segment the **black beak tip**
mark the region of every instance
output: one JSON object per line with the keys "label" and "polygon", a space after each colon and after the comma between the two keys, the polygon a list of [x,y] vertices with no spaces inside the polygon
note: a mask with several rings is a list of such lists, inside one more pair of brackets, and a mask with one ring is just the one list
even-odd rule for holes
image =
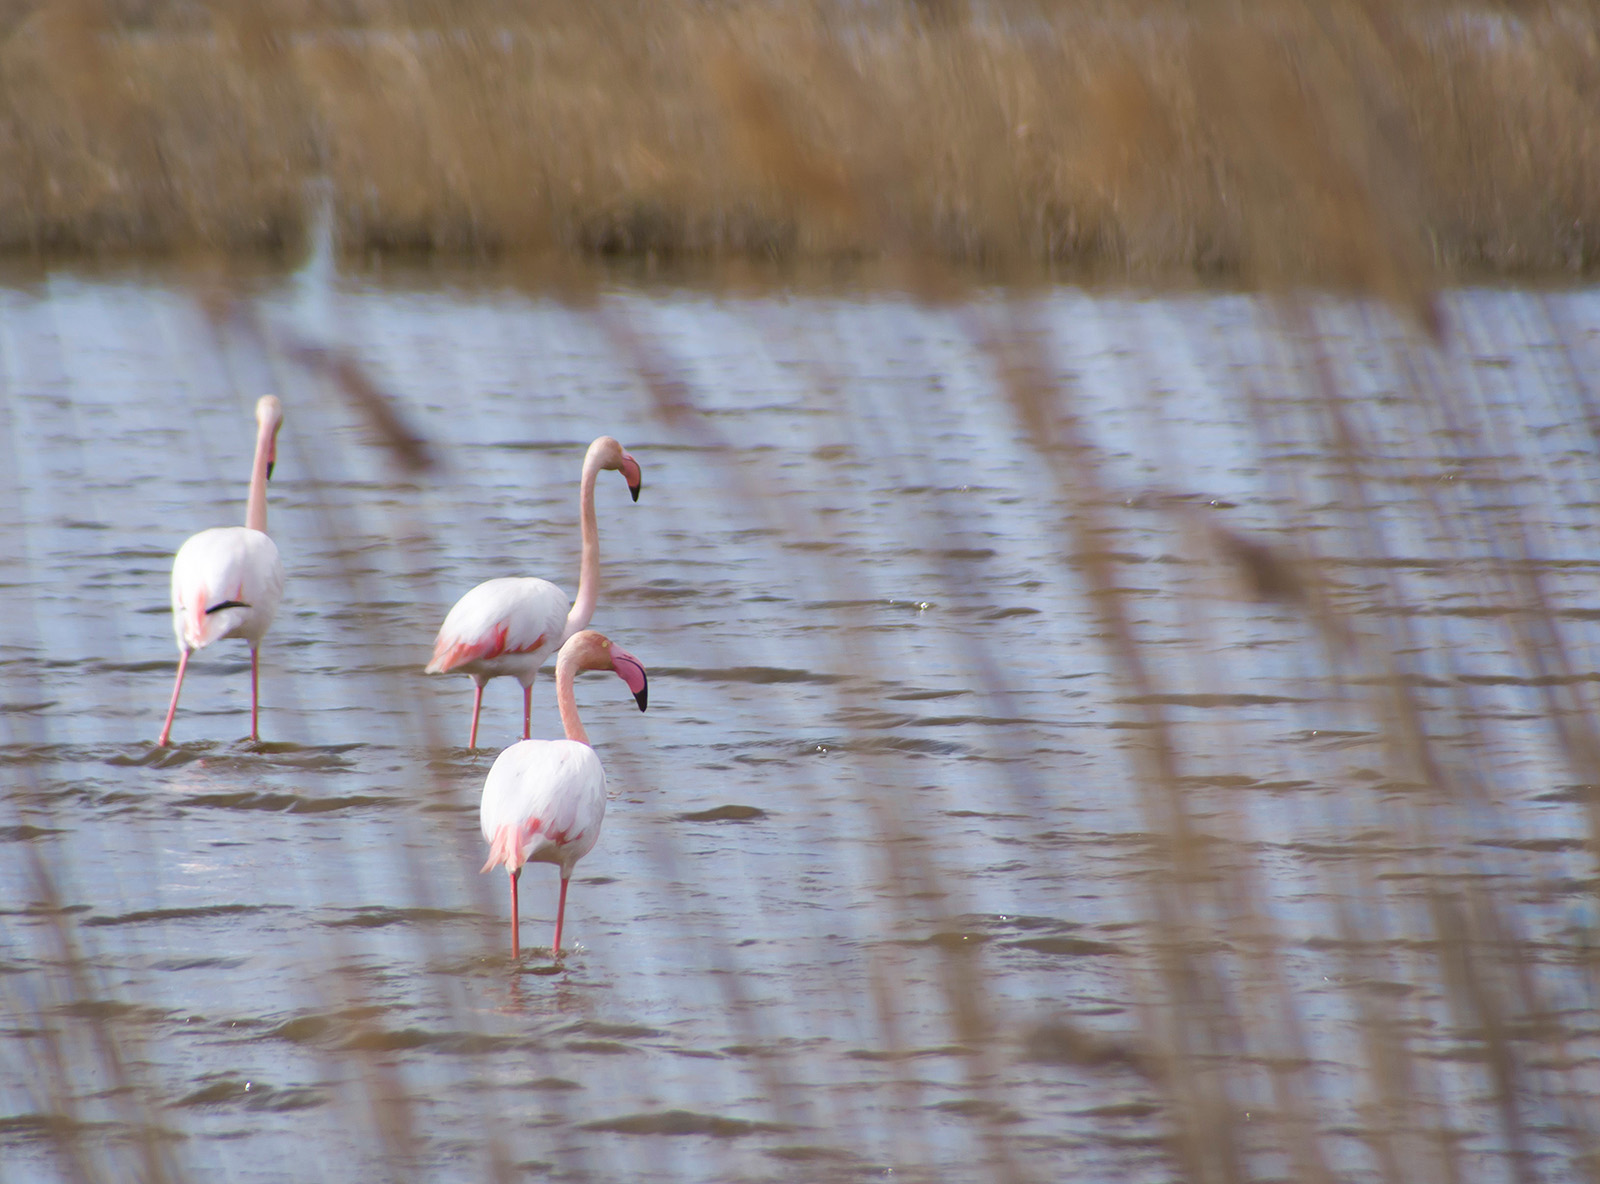
{"label": "black beak tip", "polygon": [[266,474],[269,481],[272,477],[275,466],[275,461],[269,461],[266,468]]}
{"label": "black beak tip", "polygon": [[647,710],[648,696],[648,686],[635,693],[635,697],[641,711]]}
{"label": "black beak tip", "polygon": [[642,487],[642,481],[638,484],[629,486],[633,502],[637,503]]}

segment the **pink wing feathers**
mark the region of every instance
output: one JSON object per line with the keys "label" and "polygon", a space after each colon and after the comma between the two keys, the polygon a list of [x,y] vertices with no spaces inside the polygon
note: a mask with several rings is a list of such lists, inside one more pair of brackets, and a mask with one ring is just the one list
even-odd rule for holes
{"label": "pink wing feathers", "polygon": [[[491,628],[486,635],[475,637],[455,637],[442,632],[436,640],[432,660],[426,669],[427,673],[445,673],[468,662],[499,657],[508,652],[507,646],[508,626],[503,623]],[[544,638],[541,634],[529,649],[535,649],[543,642]],[[514,648],[510,652],[528,652]]]}
{"label": "pink wing feathers", "polygon": [[559,644],[568,609],[567,597],[557,586],[538,578],[497,578],[480,584],[461,597],[447,616],[437,636],[427,673],[444,673],[472,662],[480,662],[511,655],[548,653]]}

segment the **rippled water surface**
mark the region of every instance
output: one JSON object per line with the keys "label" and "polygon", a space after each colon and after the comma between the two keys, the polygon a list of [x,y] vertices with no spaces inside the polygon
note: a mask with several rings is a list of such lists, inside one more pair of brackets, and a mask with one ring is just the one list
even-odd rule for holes
{"label": "rippled water surface", "polygon": [[[5,1178],[472,1179],[1117,1179],[1175,1179],[1164,1016],[1215,1007],[1215,1053],[1242,1063],[1212,1098],[1255,1177],[1303,1178],[1280,1143],[1251,1144],[1249,1110],[1314,1113],[1323,1162],[1344,1178],[1384,1178],[1371,1038],[1404,1043],[1467,1178],[1560,1178],[1595,1115],[1594,880],[1585,743],[1600,659],[1594,406],[1597,294],[1464,291],[1445,301],[1452,336],[1430,347],[1379,308],[1324,302],[1288,315],[1251,296],[1043,291],[929,307],[897,292],[610,284],[580,300],[483,282],[274,280],[250,285],[228,320],[181,275],[60,272],[13,277],[0,292],[2,619],[0,623],[0,1150]],[[548,957],[557,875],[537,864],[523,877],[523,959],[509,961],[505,876],[479,874],[478,794],[494,753],[520,735],[520,691],[492,682],[478,751],[465,749],[471,682],[423,675],[435,631],[455,596],[490,575],[538,574],[576,590],[578,473],[587,441],[617,435],[644,468],[639,504],[606,472],[596,493],[605,581],[594,623],[650,668],[647,714],[609,676],[580,679],[577,700],[612,790],[602,841],[573,876],[563,963]],[[256,395],[270,390],[287,408],[268,514],[289,584],[262,658],[262,744],[248,742],[249,652],[227,641],[193,660],[169,751],[154,749],[176,662],[166,597],[172,551],[194,530],[242,521]],[[1529,1017],[1460,1014],[1440,942],[1453,910],[1513,943],[1491,973],[1523,978],[1545,1024],[1515,1047],[1538,1085],[1506,1120],[1486,1029]],[[407,470],[332,365],[308,346],[343,350],[426,443],[433,466]],[[1321,573],[1283,590],[1229,538]],[[1172,893],[1164,844],[1179,831],[1197,885]],[[548,672],[534,687],[534,735],[560,733]]]}

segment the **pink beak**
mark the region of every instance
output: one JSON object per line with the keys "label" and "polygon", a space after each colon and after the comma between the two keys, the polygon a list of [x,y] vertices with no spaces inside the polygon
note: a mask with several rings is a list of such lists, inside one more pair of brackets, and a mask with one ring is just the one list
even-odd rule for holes
{"label": "pink beak", "polygon": [[648,690],[646,671],[640,661],[613,644],[610,651],[614,670],[622,678],[634,695],[641,711],[647,710]]}

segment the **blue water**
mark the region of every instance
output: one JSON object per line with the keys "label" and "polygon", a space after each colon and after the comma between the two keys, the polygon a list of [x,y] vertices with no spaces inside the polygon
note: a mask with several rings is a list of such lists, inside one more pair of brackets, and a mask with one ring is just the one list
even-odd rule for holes
{"label": "blue water", "polygon": [[[975,292],[965,304],[929,308],[896,291],[608,283],[588,302],[460,275],[244,280],[229,320],[179,273],[61,271],[0,287],[0,586],[0,999],[0,1139],[7,1179],[160,1171],[243,1179],[484,1178],[496,1170],[599,1179],[1001,1178],[1166,1179],[1174,1112],[1136,1057],[1078,1058],[1049,1043],[1064,1024],[1120,1051],[1156,1048],[1175,1007],[1162,902],[1182,901],[1246,1022],[1219,1094],[1256,1172],[1287,1171],[1280,1131],[1251,1135],[1242,1112],[1264,1106],[1272,1058],[1301,1055],[1326,1157],[1352,1179],[1377,1175],[1363,1110],[1362,1000],[1388,999],[1470,1167],[1493,1179],[1509,1169],[1482,1066],[1430,954],[1432,892],[1480,887],[1503,909],[1560,1021],[1544,1051],[1577,1059],[1551,1095],[1593,1086],[1583,780],[1560,730],[1590,717],[1596,668],[1595,447],[1587,426],[1598,294],[1461,291],[1446,300],[1454,336],[1435,350],[1377,306],[1313,301],[1310,335],[1264,300],[1230,293]],[[481,875],[476,796],[496,750],[520,735],[520,690],[491,683],[478,752],[465,751],[471,681],[423,676],[434,633],[455,596],[491,575],[538,574],[576,591],[578,469],[590,438],[615,434],[643,465],[641,501],[604,473],[597,494],[604,582],[594,623],[650,668],[648,714],[611,678],[582,679],[577,699],[613,789],[602,840],[574,876],[563,965],[548,959],[556,874],[536,865],[523,877],[523,960],[509,963],[505,877]],[[288,571],[287,597],[262,653],[262,746],[248,743],[248,651],[224,642],[194,659],[168,754],[154,750],[176,658],[166,603],[171,552],[194,530],[243,521],[256,396],[272,391],[287,407],[268,519]],[[1307,602],[1251,599],[1211,532],[1220,526],[1305,561]],[[304,347],[341,350],[427,445],[431,468],[407,470],[348,391]],[[1163,735],[1212,882],[1174,891],[1164,858]],[[1150,682],[1137,687],[1109,638],[1095,555],[1105,554]],[[1408,688],[1437,765],[1431,784],[1399,736],[1389,683]],[[535,735],[559,734],[549,674],[534,687]],[[1547,1131],[1532,1150],[1557,1175],[1571,1148]],[[1360,439],[1356,460],[1335,447],[1335,409]],[[1341,916],[1386,952],[1351,954]],[[1047,440],[1018,402],[1043,391]],[[1004,358],[1034,365],[1026,384],[1006,385]],[[1556,1102],[1532,1098],[1529,1121],[1553,1125]]]}

